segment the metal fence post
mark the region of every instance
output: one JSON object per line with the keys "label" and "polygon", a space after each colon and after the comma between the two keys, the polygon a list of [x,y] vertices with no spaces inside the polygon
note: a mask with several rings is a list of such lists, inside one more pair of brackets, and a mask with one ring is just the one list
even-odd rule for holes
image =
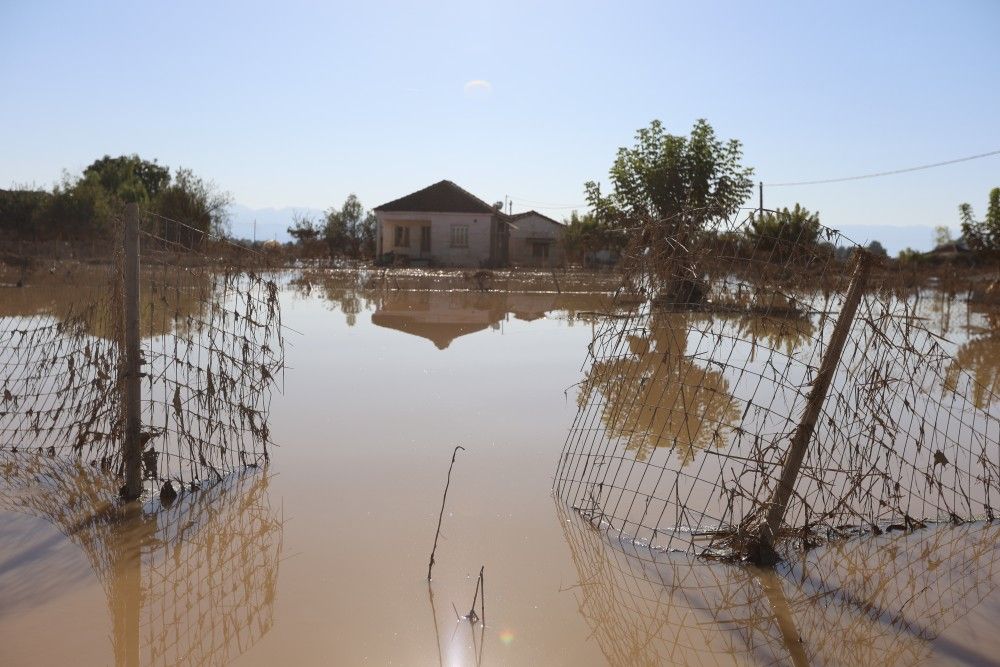
{"label": "metal fence post", "polygon": [[765,523],[761,528],[756,542],[751,545],[749,558],[760,565],[773,565],[778,559],[774,544],[792,495],[799,472],[834,375],[866,285],[871,265],[871,255],[863,249],[857,249],[855,255],[852,277],[845,298],[826,351],[814,381],[800,422],[792,438],[779,481],[768,507]]}
{"label": "metal fence post", "polygon": [[124,340],[123,360],[124,404],[125,417],[123,447],[123,462],[125,482],[123,496],[130,500],[140,497],[142,489],[141,462],[141,359],[139,321],[139,219],[137,203],[128,203],[125,210],[123,292]]}

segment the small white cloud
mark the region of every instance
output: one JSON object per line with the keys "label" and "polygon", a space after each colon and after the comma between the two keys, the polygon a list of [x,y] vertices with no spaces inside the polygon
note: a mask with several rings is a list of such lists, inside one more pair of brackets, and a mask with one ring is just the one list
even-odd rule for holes
{"label": "small white cloud", "polygon": [[489,81],[476,79],[478,80],[471,80],[464,84],[464,91],[467,96],[474,97],[481,97],[489,95],[492,91],[492,85]]}

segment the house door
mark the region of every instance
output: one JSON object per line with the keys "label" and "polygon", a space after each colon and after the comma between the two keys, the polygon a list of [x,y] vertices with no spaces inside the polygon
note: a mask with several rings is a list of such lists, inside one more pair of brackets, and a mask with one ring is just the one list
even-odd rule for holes
{"label": "house door", "polygon": [[423,254],[429,254],[431,251],[431,226],[421,226],[420,251]]}

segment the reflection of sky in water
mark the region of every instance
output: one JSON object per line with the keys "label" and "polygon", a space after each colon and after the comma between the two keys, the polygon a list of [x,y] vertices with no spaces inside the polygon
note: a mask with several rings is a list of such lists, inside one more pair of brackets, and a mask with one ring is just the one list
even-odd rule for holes
{"label": "reflection of sky in water", "polygon": [[[622,551],[585,526],[555,528],[550,491],[553,465],[574,416],[582,358],[592,334],[591,316],[570,313],[606,310],[606,297],[564,294],[411,293],[318,286],[309,295],[291,288],[283,295],[284,321],[291,329],[284,394],[272,399],[272,434],[280,446],[273,454],[269,497],[285,518],[281,566],[266,632],[240,657],[241,664],[387,663],[422,664],[475,664],[478,647],[486,664],[605,664],[614,657],[710,664],[791,659],[782,635],[790,619],[809,660],[822,663],[861,657],[873,664],[906,664],[930,654],[943,661],[993,655],[998,649],[993,611],[999,607],[987,542],[976,560],[966,557],[978,540],[953,532],[888,535],[874,552],[860,540],[811,552],[806,562],[781,571],[777,584],[790,611],[782,616],[774,581],[750,581],[742,568],[676,568],[677,586],[662,585],[663,571],[651,572],[619,559]],[[18,601],[19,614],[0,614],[2,655],[102,664],[115,661],[108,637],[114,635],[105,590],[86,565],[70,564],[61,546],[12,571],[41,582],[48,573],[77,584]],[[447,462],[456,443],[468,449],[456,464],[435,572],[433,627],[423,578]],[[456,623],[452,607],[467,609],[479,567],[486,564],[488,625],[481,636]],[[775,337],[784,351],[790,337],[759,322],[717,318],[704,324],[714,332],[740,331],[742,336]],[[17,532],[75,547],[62,535],[11,521],[0,513],[7,537]],[[953,307],[947,321],[950,340],[958,350],[966,343],[964,308]],[[665,332],[633,341],[637,359],[671,347]],[[815,579],[828,571],[845,592],[816,592]],[[724,370],[717,385],[740,397],[743,384]],[[180,590],[204,581],[200,573],[172,574]],[[763,365],[761,350],[742,342],[739,351]],[[376,322],[378,312],[399,317],[393,328]],[[11,540],[0,545],[0,563],[10,563]],[[217,564],[219,576],[235,572],[238,561]],[[691,357],[688,372],[705,372],[703,360]],[[901,616],[893,603],[917,593]],[[986,376],[996,356],[984,342]],[[941,322],[943,314],[927,299],[928,314]],[[444,335],[420,326],[443,325]],[[974,341],[990,336],[976,329]]]}

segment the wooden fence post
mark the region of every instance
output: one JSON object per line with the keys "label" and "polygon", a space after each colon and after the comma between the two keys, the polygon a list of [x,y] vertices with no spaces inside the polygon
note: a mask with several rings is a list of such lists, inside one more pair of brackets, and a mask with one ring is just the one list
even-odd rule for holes
{"label": "wooden fence post", "polygon": [[137,203],[128,203],[125,210],[123,292],[124,340],[123,360],[124,404],[125,417],[123,447],[123,461],[125,482],[123,493],[125,499],[132,500],[140,497],[142,490],[141,459],[141,359],[139,321],[139,219]]}
{"label": "wooden fence post", "polygon": [[779,481],[769,504],[765,522],[749,550],[749,558],[760,565],[772,565],[779,560],[774,545],[796,482],[805,455],[851,328],[870,272],[871,255],[860,247],[855,253],[852,277],[840,312],[824,356],[814,381],[800,422],[792,438]]}

